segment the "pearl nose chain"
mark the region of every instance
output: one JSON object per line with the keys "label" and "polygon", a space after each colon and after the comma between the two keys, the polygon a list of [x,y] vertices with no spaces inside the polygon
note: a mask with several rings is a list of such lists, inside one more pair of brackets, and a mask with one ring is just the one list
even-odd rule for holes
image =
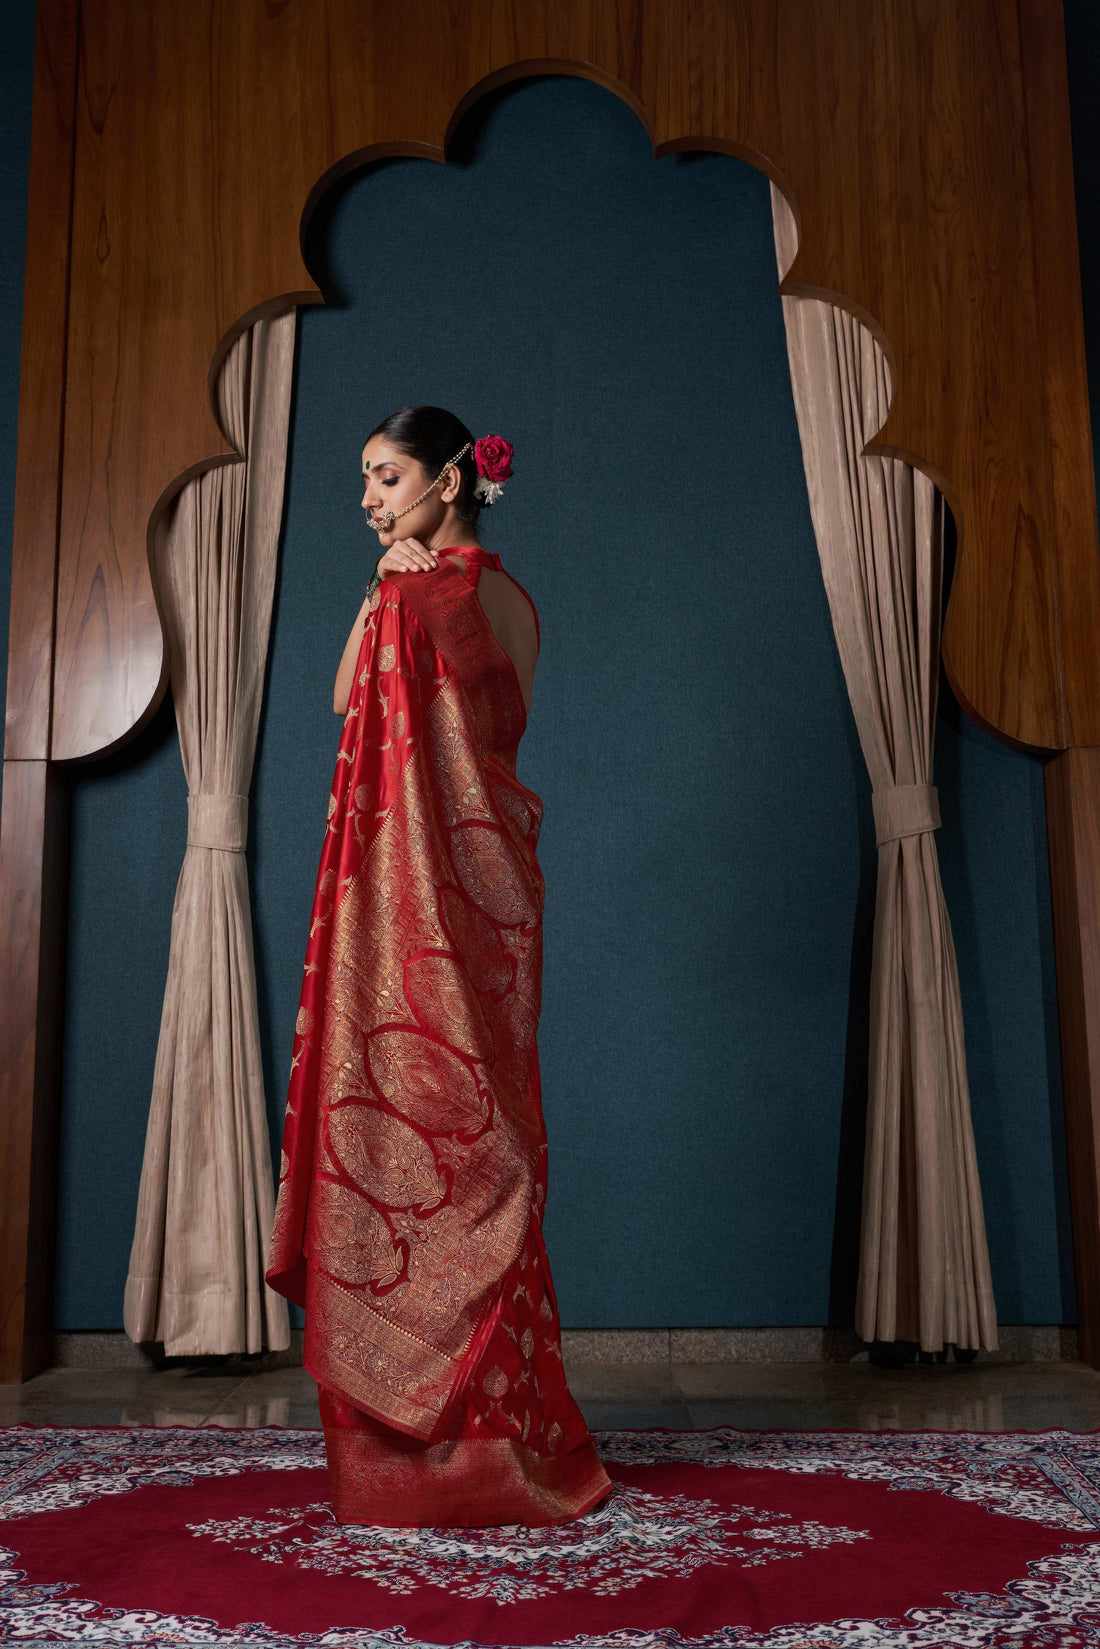
{"label": "pearl nose chain", "polygon": [[418,506],[438,483],[449,468],[459,460],[470,448],[472,443],[468,441],[459,452],[446,462],[439,474],[420,496],[402,510],[395,513],[390,510],[385,510],[377,520],[368,514],[368,526],[377,533],[390,530],[398,518]]}

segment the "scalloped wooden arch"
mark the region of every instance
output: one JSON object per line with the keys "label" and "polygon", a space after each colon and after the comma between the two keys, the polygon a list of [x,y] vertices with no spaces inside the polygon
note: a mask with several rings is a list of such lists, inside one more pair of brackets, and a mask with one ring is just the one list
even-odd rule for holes
{"label": "scalloped wooden arch", "polygon": [[937,480],[955,514],[960,542],[943,643],[953,690],[976,722],[1009,744],[1045,754],[1082,1339],[1100,1362],[1100,1027],[1100,706],[1100,583],[1061,10],[1057,0],[879,0],[723,0],[402,0],[39,0],[13,568],[0,886],[7,1024],[0,1034],[0,1325],[0,1369],[24,1371],[48,1355],[57,1022],[49,1003],[63,954],[64,767],[117,748],[152,716],[167,684],[161,633],[149,572],[148,535],[155,513],[190,474],[235,457],[213,419],[210,383],[234,334],[262,312],[322,300],[301,259],[301,227],[319,196],[343,171],[389,154],[445,160],[448,138],[471,103],[507,81],[542,72],[584,75],[626,100],[646,128],[655,154],[705,148],[746,159],[775,181],[797,213],[801,244],[781,289],[835,301],[869,326],[889,356],[896,395],[871,449],[906,458]]}

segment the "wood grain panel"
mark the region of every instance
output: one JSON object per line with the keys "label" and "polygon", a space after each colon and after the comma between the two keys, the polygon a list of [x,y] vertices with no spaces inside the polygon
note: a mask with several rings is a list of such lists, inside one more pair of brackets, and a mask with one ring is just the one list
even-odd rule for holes
{"label": "wood grain panel", "polygon": [[1095,920],[1100,908],[1100,748],[1071,748],[1044,764],[1057,978],[1068,1172],[1070,1181],[1080,1357],[1094,1366],[1100,1366],[1100,921]]}
{"label": "wood grain panel", "polygon": [[[1083,641],[1100,620],[1100,573],[1090,472],[1080,461],[1083,343],[1074,287],[1072,201],[1060,8],[1051,0],[1026,0],[1022,27],[1015,0],[889,0],[871,9],[850,0],[662,0],[548,0],[544,3],[325,0],[241,5],[222,0],[149,6],[138,0],[84,0],[54,756],[69,759],[112,747],[152,714],[164,685],[164,662],[145,549],[151,512],[184,475],[231,451],[213,421],[207,377],[242,322],[282,302],[319,300],[299,253],[302,218],[327,181],[370,157],[399,153],[442,159],[455,118],[489,85],[548,68],[583,74],[615,90],[640,114],[658,154],[693,146],[744,156],[763,166],[795,200],[804,236],[785,289],[833,294],[876,328],[895,368],[895,402],[876,446],[908,457],[937,478],[955,511],[961,539],[944,649],[953,686],[977,722],[1023,748],[1054,750],[1075,739],[1100,743],[1100,689]],[[1055,416],[1063,436],[1054,462],[1046,430]],[[1067,597],[1075,620],[1063,635]]]}
{"label": "wood grain panel", "polygon": [[1086,360],[1083,344],[1082,291],[1071,153],[1071,136],[1062,9],[1043,0],[1022,0],[1021,10],[1029,167],[1029,194],[1034,224],[1035,282],[1038,302],[1039,348],[1035,363],[1041,375],[1045,416],[1041,439],[1050,467],[1056,551],[1051,557],[1059,636],[1064,660],[1065,716],[1063,743],[1088,747],[1097,744],[1100,616],[1095,599],[1098,540],[1095,490],[1085,479],[1094,475]]}
{"label": "wood grain panel", "polygon": [[40,0],[37,10],[11,585],[2,814],[0,818],[0,1252],[0,1380],[23,1379],[48,1363],[50,1346],[61,979],[65,937],[61,894],[67,869],[61,774],[48,763],[63,431],[73,156],[73,121],[78,49],[77,0]]}
{"label": "wood grain panel", "polygon": [[25,1379],[48,1365],[51,1344],[57,1162],[59,1077],[69,845],[69,802],[65,770],[47,761],[16,760],[4,762],[0,848],[0,940],[3,963],[4,1012],[0,1034],[0,1250],[0,1382]]}
{"label": "wood grain panel", "polygon": [[4,759],[46,759],[49,749],[52,660],[60,501],[73,159],[73,112],[77,66],[77,0],[41,0],[37,12],[22,340],[20,410],[18,425]]}

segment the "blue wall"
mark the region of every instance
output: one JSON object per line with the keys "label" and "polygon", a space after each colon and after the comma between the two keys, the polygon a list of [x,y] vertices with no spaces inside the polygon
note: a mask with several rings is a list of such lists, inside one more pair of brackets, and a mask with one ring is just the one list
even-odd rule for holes
{"label": "blue wall", "polygon": [[[786,363],[765,179],[743,163],[711,155],[654,158],[642,127],[623,103],[588,81],[547,77],[483,99],[458,132],[446,165],[396,159],[359,174],[328,197],[311,228],[311,266],[331,303],[301,312],[284,538],[249,850],[269,1106],[278,1137],[309,910],[340,723],[331,710],[332,676],[376,549],[359,518],[360,440],[394,405],[423,399],[450,406],[476,431],[505,433],[516,446],[516,475],[482,533],[537,600],[544,644],[519,772],[546,801],[540,855],[548,885],[541,1061],[552,1158],[547,1237],[566,1326],[793,1324],[848,1320],[854,1283],[875,855],[869,788],[836,655],[808,511]],[[935,776],[944,820],[937,842],[959,958],[973,1108],[1001,1321],[1073,1321],[1041,765],[975,729],[942,682]],[[185,792],[169,702],[138,741],[74,776],[74,860],[66,1034],[58,1327],[118,1327],[164,981],[172,900],[185,840]],[[0,341],[4,497],[10,522],[18,327],[10,304]],[[1,176],[8,219],[25,210],[25,162]]]}

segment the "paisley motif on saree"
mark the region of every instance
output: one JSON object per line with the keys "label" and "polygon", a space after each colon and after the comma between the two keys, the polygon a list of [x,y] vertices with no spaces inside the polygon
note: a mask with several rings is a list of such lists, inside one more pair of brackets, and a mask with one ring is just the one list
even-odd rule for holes
{"label": "paisley motif on saree", "polygon": [[[559,1324],[541,1234],[546,1149],[535,1038],[541,1004],[543,881],[536,854],[543,804],[515,776],[515,755],[527,718],[515,668],[484,616],[474,582],[444,559],[438,570],[384,579],[368,617],[338,751],[311,919],[295,1038],[268,1282],[306,1309],[304,1364],[319,1382],[337,1496],[370,1507],[362,1521],[378,1520],[384,1460],[401,1469],[406,1508],[417,1502],[430,1522],[432,1482],[456,1505],[477,1467],[508,1459],[508,1481],[468,1519],[526,1517],[520,1483],[526,1474],[533,1521],[576,1515],[611,1488],[561,1372]],[[500,558],[469,546],[461,552],[468,572]]]}

